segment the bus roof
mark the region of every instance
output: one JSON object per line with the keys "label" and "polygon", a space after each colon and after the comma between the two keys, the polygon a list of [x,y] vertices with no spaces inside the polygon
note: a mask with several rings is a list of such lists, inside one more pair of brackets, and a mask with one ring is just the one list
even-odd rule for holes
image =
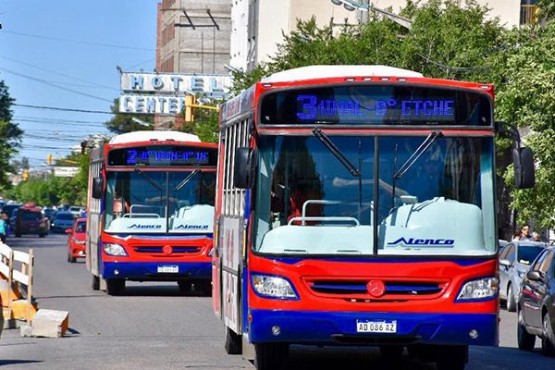
{"label": "bus roof", "polygon": [[112,137],[109,143],[112,144],[128,143],[133,142],[142,142],[154,140],[162,141],[171,140],[178,141],[195,142],[199,142],[201,141],[198,136],[191,134],[175,131],[135,131],[122,134]]}
{"label": "bus roof", "polygon": [[421,73],[410,70],[380,65],[317,65],[313,66],[309,66],[292,69],[275,73],[261,80],[262,83],[271,83],[315,79],[324,78],[366,76],[401,77],[424,77]]}

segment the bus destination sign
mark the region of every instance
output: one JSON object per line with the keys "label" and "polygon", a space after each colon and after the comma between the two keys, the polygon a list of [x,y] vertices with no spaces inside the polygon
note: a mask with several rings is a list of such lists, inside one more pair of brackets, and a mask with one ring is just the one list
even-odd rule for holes
{"label": "bus destination sign", "polygon": [[185,166],[208,165],[215,165],[217,158],[216,153],[212,151],[203,149],[192,149],[181,147],[134,147],[132,148],[126,148],[114,149],[109,153],[108,164],[112,166]]}

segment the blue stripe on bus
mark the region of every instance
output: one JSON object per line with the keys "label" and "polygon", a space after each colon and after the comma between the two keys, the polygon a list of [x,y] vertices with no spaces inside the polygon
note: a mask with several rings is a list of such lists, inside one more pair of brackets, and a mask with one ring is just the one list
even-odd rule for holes
{"label": "blue stripe on bus", "polygon": [[[169,262],[104,262],[103,265],[102,277],[105,279],[114,278],[125,278],[131,280],[149,280],[149,278],[153,280],[167,280],[188,278],[197,279],[211,279],[211,262],[199,262],[179,263],[167,261]],[[158,266],[178,266],[178,273],[158,273]],[[114,271],[118,271],[117,275]]]}
{"label": "blue stripe on bus", "polygon": [[279,257],[264,255],[261,256],[278,262],[292,265],[310,259],[321,261],[334,262],[357,263],[412,263],[435,262],[452,262],[461,266],[469,266],[481,264],[497,257],[492,255],[491,258],[479,259],[474,258],[470,259],[458,259],[447,256],[436,257],[424,259],[419,257],[415,259],[410,257],[401,259],[397,257],[388,258],[383,256],[375,257],[377,258],[370,257],[366,258],[362,257],[355,259],[350,257],[346,258],[326,257],[314,257],[308,256],[301,258],[283,257]]}
{"label": "blue stripe on bus", "polygon": [[[459,314],[437,313],[395,313],[373,312],[315,312],[268,310],[250,310],[249,339],[251,343],[285,342],[292,344],[314,344],[323,345],[356,344],[390,344],[394,343],[403,344],[442,344],[498,346],[498,339],[497,314]],[[388,322],[396,320],[397,330],[396,334],[370,333],[357,333],[357,322],[383,321]]]}

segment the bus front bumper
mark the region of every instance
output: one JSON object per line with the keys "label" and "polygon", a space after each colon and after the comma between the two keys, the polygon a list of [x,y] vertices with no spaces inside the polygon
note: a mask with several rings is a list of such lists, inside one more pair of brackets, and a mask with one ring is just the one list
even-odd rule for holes
{"label": "bus front bumper", "polygon": [[[309,312],[269,310],[250,310],[249,341],[255,343],[281,342],[293,344],[340,345],[399,345],[422,344],[467,345],[498,346],[498,326],[496,314],[462,314],[400,313],[342,312]],[[380,323],[395,323],[396,333],[379,333],[357,332],[357,323]]]}
{"label": "bus front bumper", "polygon": [[211,262],[190,262],[186,263],[164,262],[135,262],[131,263],[123,262],[105,262],[103,267],[102,278],[107,279],[122,279],[140,281],[174,281],[186,279],[192,279],[207,280],[211,279]]}

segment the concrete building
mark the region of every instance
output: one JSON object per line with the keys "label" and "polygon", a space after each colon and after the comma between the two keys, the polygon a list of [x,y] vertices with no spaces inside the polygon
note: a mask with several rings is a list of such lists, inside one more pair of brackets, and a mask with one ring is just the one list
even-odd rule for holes
{"label": "concrete building", "polygon": [[229,72],[223,67],[229,63],[231,22],[231,0],[163,0],[158,5],[158,22],[156,68],[158,72],[175,72],[209,74],[220,74]]}
{"label": "concrete building", "polygon": [[[368,12],[359,10],[348,11],[341,4],[342,0],[232,0],[231,16],[232,20],[230,59],[230,65],[241,70],[250,70],[261,62],[267,61],[278,52],[278,45],[284,41],[283,34],[288,34],[295,30],[298,19],[305,21],[314,16],[319,26],[330,25],[355,24],[368,21]],[[498,17],[501,23],[506,27],[513,27],[532,22],[532,20],[537,0],[476,0],[479,4],[487,6],[491,9],[489,15],[492,18]],[[376,8],[385,10],[391,8],[396,13],[406,4],[406,0],[377,0],[370,3]],[[369,4],[368,0],[359,0],[354,3]],[[465,0],[460,0],[461,6],[465,4]]]}
{"label": "concrete building", "polygon": [[[229,74],[225,66],[229,64],[230,46],[231,20],[231,0],[162,0],[158,4],[156,67],[158,73],[166,72],[204,75],[202,76]],[[155,129],[169,129],[173,127],[182,127],[184,120],[182,115],[168,116],[154,115]]]}

